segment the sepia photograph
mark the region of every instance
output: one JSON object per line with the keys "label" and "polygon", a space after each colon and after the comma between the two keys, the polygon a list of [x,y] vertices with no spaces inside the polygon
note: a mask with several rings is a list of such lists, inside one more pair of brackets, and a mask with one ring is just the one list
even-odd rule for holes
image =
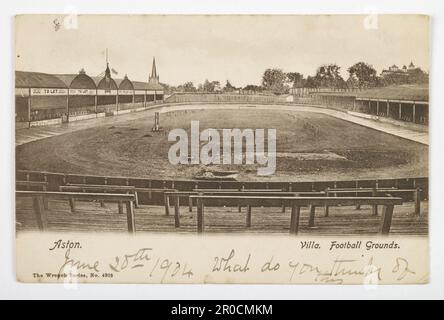
{"label": "sepia photograph", "polygon": [[[429,16],[421,14],[293,15],[145,15],[23,14],[14,18],[15,148],[15,219],[17,246],[17,280],[24,282],[97,282],[128,283],[262,283],[383,284],[428,282],[429,188]],[[161,276],[148,277],[138,270],[158,259]],[[42,260],[29,263],[36,252],[42,255]],[[122,275],[128,264],[136,270]],[[154,272],[158,263],[144,272]]]}

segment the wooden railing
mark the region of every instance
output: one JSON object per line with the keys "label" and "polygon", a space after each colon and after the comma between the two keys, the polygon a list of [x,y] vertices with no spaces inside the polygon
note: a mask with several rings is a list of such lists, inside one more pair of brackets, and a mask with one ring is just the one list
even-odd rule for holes
{"label": "wooden railing", "polygon": [[[53,191],[58,191],[61,185],[75,184],[104,185],[134,186],[140,188],[150,188],[167,189],[183,191],[192,191],[198,189],[227,189],[231,190],[254,189],[277,189],[290,192],[298,192],[325,191],[326,188],[382,188],[413,189],[420,188],[419,195],[421,200],[428,199],[428,177],[419,177],[388,179],[377,179],[314,181],[300,181],[296,182],[280,181],[267,182],[261,181],[214,181],[183,179],[164,179],[133,177],[113,176],[104,176],[80,174],[57,173],[41,171],[17,170],[16,173],[17,180],[36,181],[48,182],[48,190]],[[147,198],[138,200],[151,204],[164,205],[164,197],[152,198],[150,192]]]}
{"label": "wooden railing", "polygon": [[[381,219],[379,230],[379,234],[387,235],[390,230],[394,206],[402,204],[402,199],[393,197],[294,197],[272,196],[234,196],[212,195],[193,195],[189,197],[197,200],[197,232],[200,234],[204,232],[204,209],[206,201],[216,200],[224,202],[228,205],[235,201],[243,205],[250,206],[272,206],[281,207],[285,203],[291,205],[290,234],[297,234],[299,229],[300,208],[306,206],[339,206],[374,205],[383,205],[383,213]],[[251,227],[251,209],[246,216],[246,226]]]}
{"label": "wooden railing", "polygon": [[[386,195],[410,193],[413,195],[413,200],[415,204],[414,215],[418,216],[422,213],[420,212],[421,204],[421,196],[420,198],[421,189],[417,187],[418,188],[412,189],[407,189],[385,188],[328,188],[325,190],[326,196],[332,195],[345,194],[355,194],[356,196],[361,193],[370,193],[374,198],[382,194]],[[378,209],[376,205],[371,208],[373,208],[373,214],[378,216]],[[329,208],[327,205],[325,208],[325,216],[328,216],[329,212]]]}
{"label": "wooden railing", "polygon": [[38,227],[42,232],[46,227],[47,222],[46,215],[46,210],[44,204],[45,200],[67,200],[70,205],[71,212],[75,213],[75,200],[84,201],[101,201],[126,204],[127,221],[129,233],[135,233],[134,203],[135,197],[133,194],[120,194],[98,193],[86,193],[64,192],[54,192],[32,191],[16,191],[16,197],[27,197],[33,199],[33,207]]}
{"label": "wooden railing", "polygon": [[147,193],[150,198],[152,193],[162,193],[169,191],[174,191],[174,189],[160,188],[144,188],[132,186],[124,185],[106,185],[76,184],[67,184],[59,187],[59,191],[66,192],[95,192],[104,193],[111,192],[118,193],[135,194],[135,207],[139,207],[139,193]]}

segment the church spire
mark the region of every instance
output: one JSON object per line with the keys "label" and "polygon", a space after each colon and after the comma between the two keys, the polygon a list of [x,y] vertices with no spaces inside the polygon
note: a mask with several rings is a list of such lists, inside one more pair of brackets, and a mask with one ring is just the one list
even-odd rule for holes
{"label": "church spire", "polygon": [[105,77],[107,78],[111,78],[111,73],[109,68],[108,55],[108,49],[106,49],[106,64]]}
{"label": "church spire", "polygon": [[152,69],[151,74],[149,78],[149,82],[156,82],[156,84],[159,80],[159,77],[157,73],[155,58],[154,56],[153,58]]}

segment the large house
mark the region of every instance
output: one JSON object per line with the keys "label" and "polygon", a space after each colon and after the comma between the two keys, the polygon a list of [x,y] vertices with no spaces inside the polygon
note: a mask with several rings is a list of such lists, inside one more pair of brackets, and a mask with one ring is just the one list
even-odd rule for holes
{"label": "large house", "polygon": [[407,75],[412,71],[418,68],[411,62],[408,67],[405,65],[404,64],[402,68],[400,68],[396,65],[395,64],[391,66],[387,69],[385,69],[381,72],[381,76],[383,77],[391,75],[409,76]]}

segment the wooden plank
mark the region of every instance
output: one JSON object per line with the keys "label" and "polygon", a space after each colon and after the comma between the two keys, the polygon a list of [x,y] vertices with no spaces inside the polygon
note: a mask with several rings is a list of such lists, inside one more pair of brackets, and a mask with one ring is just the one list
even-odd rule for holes
{"label": "wooden plank", "polygon": [[310,227],[314,227],[315,223],[315,208],[317,208],[313,205],[312,204],[309,208],[310,213],[308,226]]}
{"label": "wooden plank", "polygon": [[180,211],[179,202],[179,198],[180,197],[176,196],[174,198],[174,206],[175,208],[174,213],[175,223],[175,227],[178,228],[180,227]]}
{"label": "wooden plank", "polygon": [[[334,188],[336,189],[329,189],[330,192],[334,192],[339,194],[346,193],[372,193],[374,189],[375,188],[350,188],[338,189]],[[400,193],[415,192],[415,189],[406,189],[386,188],[376,188],[376,193],[384,193],[388,192],[395,193]]]}
{"label": "wooden plank", "polygon": [[294,202],[292,202],[291,209],[290,231],[290,235],[291,234],[295,235],[298,234],[299,228],[300,210],[300,207]]}
{"label": "wooden plank", "polygon": [[38,186],[45,187],[49,184],[47,182],[43,181],[16,181],[16,185],[23,186]]}
{"label": "wooden plank", "polygon": [[76,209],[75,206],[75,202],[74,198],[69,198],[69,204],[71,213],[75,213]]}
{"label": "wooden plank", "polygon": [[383,235],[388,235],[390,231],[392,220],[394,206],[392,205],[387,205],[383,207],[383,211],[381,221],[380,233]]}
{"label": "wooden plank", "polygon": [[33,198],[33,206],[36,219],[38,228],[41,231],[45,230],[44,229],[44,212],[43,197],[41,196],[36,196],[34,197]]}
{"label": "wooden plank", "polygon": [[126,202],[127,219],[128,231],[128,232],[133,234],[134,233],[136,232],[135,224],[134,207],[133,200]]}
{"label": "wooden plank", "polygon": [[135,201],[134,206],[135,204],[135,208],[138,208],[139,206],[139,202],[138,191],[134,191]]}
{"label": "wooden plank", "polygon": [[[327,217],[329,216],[329,208],[328,204],[324,204],[324,216]],[[327,190],[325,192],[325,196],[328,197],[329,197],[329,191],[327,187]]]}
{"label": "wooden plank", "polygon": [[416,188],[414,195],[415,206],[415,210],[414,212],[415,216],[420,216],[421,214],[421,199],[420,188]]}
{"label": "wooden plank", "polygon": [[[375,217],[376,216],[378,215],[378,205],[376,204],[375,203],[372,207],[372,213]],[[372,195],[373,197],[377,197],[377,190],[375,189],[372,190]]]}
{"label": "wooden plank", "polygon": [[249,228],[251,227],[251,212],[252,208],[249,204],[247,207],[246,222],[246,227]]}
{"label": "wooden plank", "polygon": [[263,193],[270,192],[285,192],[285,190],[283,189],[225,189],[221,188],[223,189],[193,189],[193,191],[206,193],[211,192],[259,192]]}
{"label": "wooden plank", "polygon": [[67,200],[71,198],[79,200],[101,200],[109,202],[130,201],[134,200],[134,194],[123,194],[101,193],[65,192],[54,192],[32,191],[16,191],[16,196],[22,197],[44,196],[52,199]]}
{"label": "wooden plank", "polygon": [[403,200],[401,198],[389,197],[294,197],[258,196],[225,196],[204,195],[200,196],[189,196],[193,198],[211,200],[218,200],[224,203],[229,203],[235,200],[240,202],[245,205],[249,204],[256,206],[260,205],[281,206],[283,201],[288,200],[294,201],[300,206],[310,206],[308,205],[322,206],[326,205],[333,206],[341,205],[346,206],[355,206],[356,204],[367,205],[371,205],[375,204],[384,205],[393,204],[391,205],[402,204]]}
{"label": "wooden plank", "polygon": [[168,216],[169,216],[170,212],[170,202],[169,198],[170,199],[169,195],[165,194],[164,199],[165,211],[165,215]]}
{"label": "wooden plank", "polygon": [[204,231],[204,200],[201,198],[197,198],[197,230],[198,234],[202,234]]}

